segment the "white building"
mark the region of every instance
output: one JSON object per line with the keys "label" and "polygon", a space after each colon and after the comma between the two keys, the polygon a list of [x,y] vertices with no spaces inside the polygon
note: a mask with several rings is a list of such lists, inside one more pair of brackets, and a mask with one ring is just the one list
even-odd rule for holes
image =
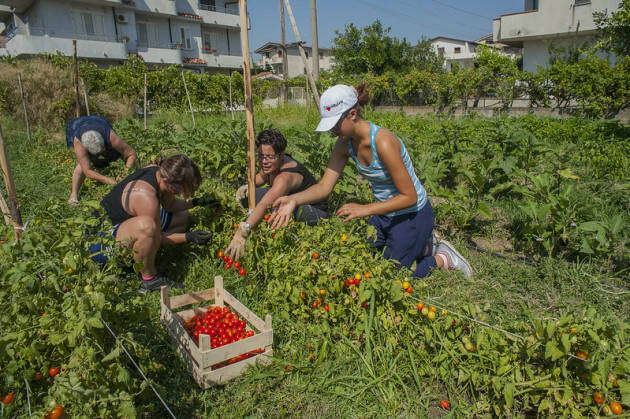
{"label": "white building", "polygon": [[[283,74],[283,48],[281,43],[269,42],[254,51],[263,57],[255,63],[262,67],[269,66],[274,74]],[[288,63],[288,77],[290,78],[306,74],[306,70],[300,55],[298,47],[296,43],[286,44]],[[331,69],[334,61],[330,54],[330,48],[318,48],[319,56],[319,71]],[[312,69],[312,48],[303,44],[306,56]]]}
{"label": "white building", "polygon": [[59,52],[65,55],[72,55],[73,50],[72,41],[77,39],[77,56],[89,59],[102,66],[118,64],[130,54],[139,56],[148,64],[160,65],[181,64],[186,68],[202,72],[228,72],[242,67],[238,2],[223,0],[0,0],[0,21],[6,25],[0,36],[4,35],[6,47],[0,49],[0,55],[23,56]]}
{"label": "white building", "polygon": [[549,59],[548,47],[551,42],[556,46],[564,47],[574,44],[580,46],[585,42],[593,40],[597,30],[593,17],[593,11],[606,11],[611,12],[617,10],[620,0],[524,0],[524,12],[503,15],[493,20],[493,37],[494,41],[523,48],[523,69],[532,72],[536,71],[538,65],[545,67]]}
{"label": "white building", "polygon": [[448,72],[451,71],[454,62],[461,68],[469,68],[474,66],[474,61],[476,56],[475,51],[476,47],[481,44],[476,42],[445,37],[437,37],[430,40],[431,44],[438,55],[444,58],[444,64]]}

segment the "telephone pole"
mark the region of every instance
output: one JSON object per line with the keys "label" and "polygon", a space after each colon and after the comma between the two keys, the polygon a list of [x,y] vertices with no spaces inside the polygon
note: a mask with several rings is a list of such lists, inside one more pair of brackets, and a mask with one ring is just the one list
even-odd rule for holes
{"label": "telephone pole", "polygon": [[318,39],[317,16],[316,0],[310,0],[311,14],[311,19],[312,41],[312,56],[313,78],[318,81],[319,75],[319,62]]}
{"label": "telephone pole", "polygon": [[281,94],[283,103],[285,106],[288,102],[288,94],[287,89],[286,82],[288,78],[288,59],[286,47],[285,21],[284,3],[283,0],[280,0],[280,11],[281,33],[281,42],[283,50],[283,80],[281,86]]}

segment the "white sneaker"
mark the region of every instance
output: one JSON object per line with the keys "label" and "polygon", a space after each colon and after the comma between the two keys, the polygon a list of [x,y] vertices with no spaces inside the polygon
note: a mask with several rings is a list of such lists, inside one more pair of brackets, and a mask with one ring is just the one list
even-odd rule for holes
{"label": "white sneaker", "polygon": [[440,242],[439,238],[437,236],[433,231],[428,241],[426,242],[424,247],[422,251],[418,256],[416,259],[421,259],[425,257],[431,256],[435,256],[436,250],[437,247]]}
{"label": "white sneaker", "polygon": [[441,240],[435,250],[435,255],[442,257],[445,263],[444,265],[445,269],[452,270],[457,270],[463,273],[467,277],[472,277],[472,268],[466,259],[446,240]]}

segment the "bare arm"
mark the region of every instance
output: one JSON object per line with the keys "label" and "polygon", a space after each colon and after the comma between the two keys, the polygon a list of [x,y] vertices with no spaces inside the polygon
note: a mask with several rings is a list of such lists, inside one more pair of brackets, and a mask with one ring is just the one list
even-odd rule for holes
{"label": "bare arm", "polygon": [[272,229],[276,229],[282,226],[287,226],[294,211],[299,205],[307,204],[321,201],[329,196],[342,173],[345,165],[349,156],[347,145],[347,141],[339,139],[334,146],[326,171],[318,183],[299,193],[287,196],[282,196],[276,199],[273,204],[275,211],[271,216],[270,220]]}
{"label": "bare arm", "polygon": [[263,219],[266,208],[274,202],[278,197],[286,195],[291,190],[300,184],[302,180],[302,176],[296,173],[280,173],[274,180],[272,186],[262,198],[247,219],[247,223],[253,228]]}
{"label": "bare arm", "polygon": [[137,158],[135,151],[116,134],[114,130],[110,130],[110,136],[109,138],[111,146],[116,150],[122,155],[126,165],[127,169],[131,168],[135,165]]}
{"label": "bare arm", "polygon": [[329,196],[342,173],[345,165],[349,156],[346,140],[339,139],[336,143],[333,149],[329,163],[323,176],[318,183],[303,191],[295,194],[289,195],[289,197],[295,199],[297,206],[321,201]]}
{"label": "bare arm", "polygon": [[73,146],[75,154],[77,161],[80,166],[82,171],[86,177],[99,181],[103,183],[112,184],[116,183],[114,179],[100,174],[92,169],[90,164],[88,152],[79,140],[75,137]]}
{"label": "bare arm", "polygon": [[382,129],[377,133],[375,141],[377,153],[379,158],[383,163],[388,171],[399,194],[386,201],[363,205],[350,203],[343,206],[337,212],[338,216],[347,216],[344,221],[347,221],[353,218],[373,215],[378,214],[382,215],[412,206],[417,202],[417,194],[411,178],[404,165],[401,155],[401,146],[399,140],[389,131]]}

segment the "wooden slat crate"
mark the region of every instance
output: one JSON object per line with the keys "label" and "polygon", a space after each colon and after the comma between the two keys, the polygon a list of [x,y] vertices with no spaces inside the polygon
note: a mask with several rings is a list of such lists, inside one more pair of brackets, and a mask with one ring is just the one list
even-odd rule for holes
{"label": "wooden slat crate", "polygon": [[[266,364],[270,362],[269,356],[273,354],[272,348],[273,336],[271,315],[267,314],[264,322],[223,288],[223,280],[222,276],[215,276],[213,288],[187,294],[169,297],[167,287],[161,287],[161,321],[173,339],[176,351],[188,367],[199,386],[205,389],[213,385],[221,384],[240,375],[247,365],[251,365],[259,361]],[[177,308],[193,304],[214,300],[213,305],[222,307],[226,304],[243,319],[253,327],[255,335],[211,350],[210,335],[199,335],[199,345],[190,337],[184,327],[186,321],[196,315],[207,311],[207,306],[176,312]],[[212,366],[261,348],[263,352],[252,357],[212,370]]]}

